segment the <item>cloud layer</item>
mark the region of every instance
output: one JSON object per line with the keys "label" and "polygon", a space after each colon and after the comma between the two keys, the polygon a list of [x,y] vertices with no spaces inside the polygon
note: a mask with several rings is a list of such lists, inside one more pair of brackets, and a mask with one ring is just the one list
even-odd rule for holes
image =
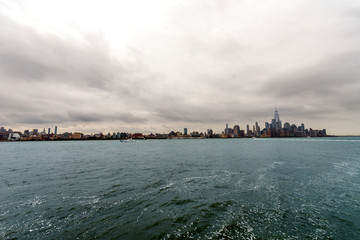
{"label": "cloud layer", "polygon": [[91,132],[104,131],[140,131],[147,132],[179,130],[185,127],[202,131],[210,127],[220,132],[225,124],[240,124],[241,128],[256,121],[262,123],[271,120],[274,106],[278,107],[283,122],[305,123],[307,127],[326,128],[332,134],[360,134],[358,123],[360,104],[360,5],[354,1],[318,1],[311,5],[302,1],[293,1],[286,3],[279,1],[228,1],[224,4],[213,1],[179,1],[164,9],[159,21],[148,23],[134,32],[118,31],[118,35],[128,39],[120,44],[114,35],[118,29],[109,23],[96,29],[85,30],[74,23],[68,26],[76,35],[62,30],[40,27],[32,22],[27,22],[13,14],[15,10],[24,11],[29,8],[21,1],[15,6],[6,2],[0,3],[8,11],[0,11],[0,77],[1,81],[0,102],[0,125],[15,128],[40,128],[58,125],[62,130]]}

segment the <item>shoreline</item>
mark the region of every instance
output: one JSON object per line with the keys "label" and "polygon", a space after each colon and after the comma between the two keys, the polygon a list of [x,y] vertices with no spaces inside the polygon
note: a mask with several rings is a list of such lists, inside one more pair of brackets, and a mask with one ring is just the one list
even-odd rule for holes
{"label": "shoreline", "polygon": [[[20,140],[10,140],[0,141],[1,142],[48,142],[69,141],[124,141],[124,142],[133,140],[134,141],[158,140],[193,140],[214,139],[307,139],[307,137],[251,137],[229,138],[224,138],[220,137],[216,138],[189,137],[183,138],[185,137],[175,137],[173,138],[144,138],[122,139],[42,139]],[[360,137],[360,135],[326,135],[328,136],[314,137],[310,137],[313,138],[327,138],[348,137]]]}

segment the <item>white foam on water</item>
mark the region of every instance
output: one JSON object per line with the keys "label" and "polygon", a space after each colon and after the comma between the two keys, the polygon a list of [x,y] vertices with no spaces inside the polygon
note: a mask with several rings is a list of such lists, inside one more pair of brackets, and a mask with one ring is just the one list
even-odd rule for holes
{"label": "white foam on water", "polygon": [[359,173],[359,166],[351,162],[347,162],[343,161],[344,162],[333,163],[334,168],[337,170],[341,171],[346,174],[352,176],[358,175]]}
{"label": "white foam on water", "polygon": [[38,206],[36,205],[40,205],[45,202],[46,202],[46,200],[41,198],[37,196],[36,195],[35,199],[27,201],[29,202],[27,203],[33,207]]}
{"label": "white foam on water", "polygon": [[160,188],[161,191],[164,190],[171,188],[175,183],[173,182],[171,182],[169,183],[163,187]]}
{"label": "white foam on water", "polygon": [[236,187],[239,187],[243,185],[244,181],[244,179],[239,179],[235,184]]}

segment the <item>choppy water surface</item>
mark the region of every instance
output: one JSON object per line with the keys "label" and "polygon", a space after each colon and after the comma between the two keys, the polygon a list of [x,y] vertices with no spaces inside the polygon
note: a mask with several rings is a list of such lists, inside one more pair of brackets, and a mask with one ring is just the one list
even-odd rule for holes
{"label": "choppy water surface", "polygon": [[130,144],[117,141],[38,142],[0,143],[0,238],[7,239],[197,239],[360,239],[360,138],[313,138],[309,139],[266,139],[170,140],[138,141]]}

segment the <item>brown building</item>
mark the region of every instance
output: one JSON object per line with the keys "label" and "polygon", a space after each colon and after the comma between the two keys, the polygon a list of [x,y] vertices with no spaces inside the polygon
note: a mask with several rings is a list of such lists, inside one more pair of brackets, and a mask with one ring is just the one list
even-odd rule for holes
{"label": "brown building", "polygon": [[135,133],[130,136],[134,139],[144,139],[144,137],[142,133]]}
{"label": "brown building", "polygon": [[83,134],[79,132],[75,132],[74,134],[73,132],[72,138],[75,139],[82,139],[82,136]]}

